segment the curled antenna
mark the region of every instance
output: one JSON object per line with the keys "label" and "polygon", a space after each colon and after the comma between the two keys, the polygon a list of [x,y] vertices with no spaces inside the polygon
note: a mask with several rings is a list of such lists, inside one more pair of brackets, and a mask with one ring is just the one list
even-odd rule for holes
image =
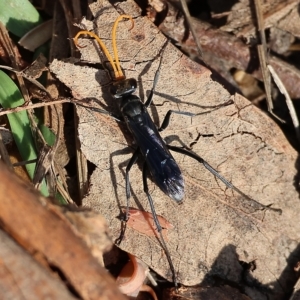
{"label": "curled antenna", "polygon": [[115,78],[117,80],[124,79],[125,77],[123,73],[121,68],[119,59],[118,54],[116,39],[116,32],[118,24],[122,19],[130,19],[130,20],[132,24],[131,28],[128,30],[131,30],[134,26],[134,22],[132,17],[128,15],[120,15],[116,20],[113,27],[112,32],[112,42],[114,57],[114,59],[113,59],[106,46],[102,41],[95,33],[88,31],[79,31],[74,38],[74,42],[77,47],[80,47],[78,43],[78,38],[82,35],[88,35],[93,38],[95,38],[99,45],[100,45],[101,49],[109,61],[113,69]]}

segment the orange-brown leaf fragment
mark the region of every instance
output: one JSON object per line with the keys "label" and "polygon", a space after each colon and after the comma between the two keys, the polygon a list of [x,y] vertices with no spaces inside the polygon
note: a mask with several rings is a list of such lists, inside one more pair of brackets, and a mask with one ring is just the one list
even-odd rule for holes
{"label": "orange-brown leaf fragment", "polygon": [[[159,236],[153,217],[152,213],[145,211],[140,210],[133,208],[129,208],[129,219],[127,222],[127,226],[141,233],[151,237],[157,237]],[[165,239],[168,240],[167,235],[168,229],[171,229],[175,227],[170,223],[163,217],[158,215],[157,217],[160,224],[162,228],[162,234]],[[123,212],[127,210],[122,208]]]}

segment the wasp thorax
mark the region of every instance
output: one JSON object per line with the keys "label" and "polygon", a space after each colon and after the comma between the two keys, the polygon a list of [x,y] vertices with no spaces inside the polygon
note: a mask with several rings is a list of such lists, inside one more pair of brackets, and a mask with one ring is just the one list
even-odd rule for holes
{"label": "wasp thorax", "polygon": [[111,85],[110,92],[115,98],[120,98],[133,93],[136,90],[137,86],[137,81],[133,78],[129,78],[131,79],[123,79],[115,82]]}

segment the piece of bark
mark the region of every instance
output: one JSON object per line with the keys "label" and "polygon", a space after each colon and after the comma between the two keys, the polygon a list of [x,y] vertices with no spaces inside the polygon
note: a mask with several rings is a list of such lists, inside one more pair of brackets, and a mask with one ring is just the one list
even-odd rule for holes
{"label": "piece of bark", "polygon": [[83,299],[125,299],[118,289],[113,279],[108,275],[106,270],[100,266],[95,257],[93,257],[89,249],[75,233],[70,224],[62,213],[60,208],[50,203],[13,174],[0,162],[0,214],[1,226],[25,249],[30,253],[42,257],[48,262],[49,266],[58,268],[64,275],[66,279]]}
{"label": "piece of bark", "polygon": [[63,212],[66,218],[70,221],[74,228],[76,234],[80,236],[83,239],[90,249],[94,257],[96,257],[101,265],[104,266],[103,261],[103,253],[104,253],[110,250],[112,246],[112,242],[108,232],[108,228],[107,224],[105,220],[100,214],[90,210],[84,211],[79,210],[71,211],[67,210]]}
{"label": "piece of bark", "polygon": [[37,263],[35,259],[31,256],[6,234],[4,231],[0,230],[0,282],[1,300],[12,299],[16,300],[20,299],[33,299],[31,300],[40,299],[78,299],[73,295],[71,294],[66,286],[62,283],[60,279],[48,270]]}
{"label": "piece of bark", "polygon": [[[210,71],[187,58],[169,44],[165,50],[153,104],[149,111],[156,125],[160,124],[169,109],[192,112],[198,114],[192,118],[174,115],[169,126],[162,134],[168,144],[180,146],[185,145],[201,156],[245,193],[261,203],[283,209],[281,217],[272,211],[263,211],[261,206],[254,202],[249,203],[227,189],[204,168],[188,157],[175,153],[174,156],[182,171],[185,179],[185,196],[183,204],[179,206],[161,192],[157,186],[149,180],[149,188],[157,213],[167,219],[175,228],[168,233],[169,239],[168,245],[179,281],[187,286],[199,283],[207,276],[217,275],[237,283],[243,283],[242,268],[238,261],[248,262],[257,261],[257,268],[250,275],[268,290],[270,299],[279,299],[295,278],[285,260],[297,249],[299,226],[297,220],[300,207],[297,191],[292,184],[297,173],[294,165],[298,155],[289,144],[275,123],[240,95],[232,95],[213,79]],[[116,239],[119,235],[121,224],[117,217],[126,202],[125,189],[125,169],[135,146],[126,126],[105,115],[78,107],[79,135],[82,150],[88,159],[97,166],[91,177],[90,191],[83,204],[103,213]],[[119,4],[118,9],[135,17],[135,26],[130,32],[127,21],[119,23],[117,42],[121,64],[128,78],[137,78],[139,83],[138,93],[144,102],[148,92],[152,87],[154,76],[159,64],[159,52],[165,41],[156,28],[144,18],[139,16],[139,10],[131,0]],[[99,102],[101,108],[117,114],[116,102],[109,93],[107,72],[101,70],[77,66],[70,61],[54,61],[51,66],[52,72],[71,89],[74,97],[94,99],[89,105],[94,106]],[[158,241],[132,230],[121,244],[122,249],[140,258],[162,276],[171,279],[170,268]],[[99,1],[90,6],[95,18],[95,32],[109,42],[112,25],[118,15],[117,10],[106,1]],[[146,210],[150,210],[147,198],[143,191],[141,170],[136,164],[130,172],[132,202]],[[89,46],[81,49],[83,59],[92,62],[99,62],[99,52],[92,41],[80,39],[79,44]],[[224,105],[231,99],[233,105]],[[212,111],[218,104],[222,106]],[[110,50],[110,43],[106,42]]]}

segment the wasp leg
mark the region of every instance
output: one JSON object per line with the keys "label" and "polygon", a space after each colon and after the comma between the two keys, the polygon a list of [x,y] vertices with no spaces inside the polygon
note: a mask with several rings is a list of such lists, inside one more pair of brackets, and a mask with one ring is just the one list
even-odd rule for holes
{"label": "wasp leg", "polygon": [[129,206],[131,194],[130,190],[130,186],[129,173],[132,167],[136,162],[138,158],[140,150],[139,149],[136,149],[131,158],[126,168],[126,173],[125,178],[126,184],[126,211],[125,220],[124,220],[126,223],[129,217]]}
{"label": "wasp leg", "polygon": [[130,186],[129,173],[132,167],[136,162],[138,158],[139,154],[139,149],[140,148],[136,149],[131,158],[126,168],[125,182],[126,196],[126,208],[125,217],[122,217],[122,220],[120,236],[116,239],[115,243],[118,245],[120,245],[125,235],[126,227],[127,222],[129,218],[129,206],[131,194],[130,190]]}
{"label": "wasp leg", "polygon": [[186,155],[196,160],[200,163],[211,173],[219,179],[229,188],[235,191],[248,201],[254,201],[265,209],[268,209],[276,212],[280,214],[283,213],[281,209],[272,208],[269,206],[264,205],[251,198],[245,194],[239,189],[226,179],[206,161],[198,155],[194,153],[183,148],[180,148],[175,146],[167,145],[168,148],[173,151],[176,152]]}
{"label": "wasp leg", "polygon": [[174,266],[172,261],[171,256],[165,241],[162,234],[162,228],[157,217],[157,216],[154,205],[153,200],[149,192],[147,181],[147,166],[146,161],[143,166],[143,183],[144,191],[147,195],[154,221],[155,225],[160,237],[160,242],[163,249],[166,255],[172,274],[174,284],[176,289],[177,289],[178,285]]}
{"label": "wasp leg", "polygon": [[154,79],[152,88],[146,102],[144,104],[147,109],[151,104],[153,100],[153,95],[159,78],[161,65],[162,65],[163,55],[166,47],[168,43],[168,41],[166,41],[165,45],[163,47],[162,53],[160,59],[159,65],[157,71],[156,71]]}
{"label": "wasp leg", "polygon": [[183,115],[184,115],[192,117],[196,115],[195,114],[188,112],[177,111],[173,110],[169,110],[166,115],[163,121],[161,126],[159,127],[158,131],[160,132],[167,128],[170,122],[170,118],[172,113]]}
{"label": "wasp leg", "polygon": [[95,107],[86,106],[77,102],[75,103],[74,104],[84,108],[86,108],[95,112],[96,112],[110,116],[111,118],[118,122],[124,122],[123,118],[119,116],[114,115],[114,114],[107,111],[106,110]]}
{"label": "wasp leg", "polygon": [[[186,149],[177,147],[175,146],[167,145],[168,148],[173,151],[176,152],[186,155],[196,160],[204,166],[207,170],[219,179],[229,188],[235,191],[239,194],[245,199],[249,201],[253,201],[260,205],[265,209],[268,209],[276,212],[280,214],[282,213],[282,210],[280,209],[271,208],[270,206],[266,206],[262,204],[251,198],[245,194],[239,189],[226,179],[206,161],[198,155]],[[194,116],[195,114],[189,112],[185,112],[169,110],[166,115],[164,119],[160,128],[158,129],[160,132],[167,128],[170,122],[170,118],[172,113],[180,114],[190,116]]]}

